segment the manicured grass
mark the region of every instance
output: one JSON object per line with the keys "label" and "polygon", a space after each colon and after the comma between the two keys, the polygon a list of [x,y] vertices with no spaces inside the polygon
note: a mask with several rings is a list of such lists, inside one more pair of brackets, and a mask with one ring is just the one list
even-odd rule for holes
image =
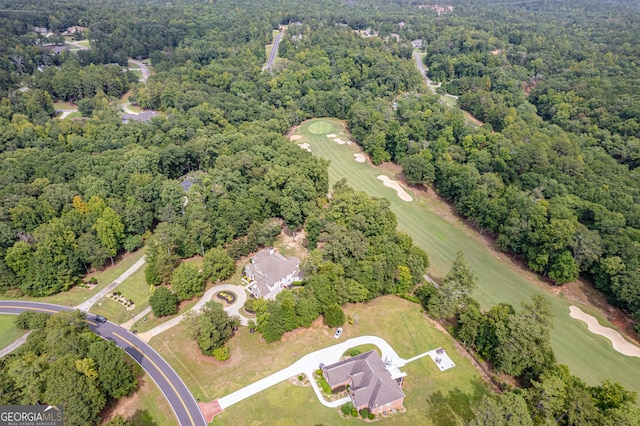
{"label": "manicured grass", "polygon": [[115,291],[120,291],[127,300],[133,300],[135,304],[134,309],[128,310],[121,304],[107,297],[103,298],[100,302],[92,307],[91,312],[105,316],[111,321],[119,324],[125,322],[149,306],[150,289],[145,279],[144,272],[146,264],[120,284]]}
{"label": "manicured grass", "polygon": [[142,76],[142,72],[139,68],[133,69],[134,68],[129,68],[129,71],[133,73],[138,77],[141,78]]}
{"label": "manicured grass", "polygon": [[138,113],[144,112],[143,111],[143,109],[137,106],[133,105],[128,105],[127,108],[133,112]]}
{"label": "manicured grass", "polygon": [[[457,353],[451,337],[435,328],[423,314],[420,306],[393,296],[385,296],[366,304],[347,305],[345,312],[356,320],[353,325],[345,325],[341,340],[362,335],[377,335],[388,341],[403,358],[408,358],[438,347],[444,347],[457,366],[441,373],[429,357],[415,361],[402,369],[408,373],[405,383],[407,413],[401,416],[404,423],[424,424],[424,419],[433,407],[430,401],[435,400],[450,404],[446,414],[449,421],[468,420],[469,405],[488,391],[478,372],[468,359]],[[333,337],[334,330],[322,325],[319,320],[309,329],[301,329],[284,335],[282,342],[265,344],[258,333],[251,334],[244,326],[230,341],[231,358],[223,364],[201,354],[194,343],[180,325],[152,339],[151,343],[180,375],[198,400],[208,400],[226,395],[289,365],[308,353],[338,343]],[[290,384],[284,383],[229,408],[214,421],[224,424],[272,424],[273,419],[278,419],[283,424],[300,424],[300,419],[304,417],[304,424],[318,424],[333,418],[329,425],[339,422],[337,411],[322,406],[309,389],[297,388]],[[282,394],[291,395],[293,401],[308,401],[303,405],[292,403],[280,403],[281,407],[272,412],[271,405],[282,400]],[[379,317],[384,311],[384,318]]]}
{"label": "manicured grass", "polygon": [[552,333],[552,345],[559,362],[568,365],[573,373],[592,385],[608,378],[621,383],[630,390],[640,392],[640,359],[621,355],[613,349],[609,341],[588,331],[585,324],[569,317],[569,307],[572,303],[552,294],[551,287],[534,274],[527,271],[511,259],[509,255],[495,250],[472,228],[450,211],[449,206],[436,197],[419,194],[409,188],[408,192],[414,197],[414,201],[408,203],[399,199],[395,191],[384,186],[376,177],[381,174],[386,174],[393,178],[400,173],[399,168],[390,166],[376,167],[368,163],[357,163],[352,155],[361,149],[355,145],[339,145],[322,134],[317,134],[318,123],[323,123],[327,133],[339,133],[345,129],[341,121],[330,119],[317,119],[303,123],[297,133],[304,137],[294,143],[309,143],[314,155],[330,160],[329,177],[330,185],[345,177],[350,185],[373,196],[388,198],[398,221],[398,228],[412,236],[414,243],[427,252],[431,263],[429,274],[437,280],[441,280],[449,270],[457,251],[463,251],[467,260],[478,276],[478,286],[473,295],[485,309],[503,301],[518,307],[521,300],[528,300],[533,294],[543,294],[551,301],[555,327]]}
{"label": "manicured grass", "polygon": [[59,100],[55,102],[54,103],[54,108],[57,110],[72,110],[77,109],[77,105],[74,104],[70,102],[64,102]]}
{"label": "manicured grass", "polygon": [[75,306],[87,299],[113,281],[141,258],[144,254],[144,247],[133,253],[127,253],[116,265],[109,267],[102,271],[88,275],[85,279],[86,280],[93,275],[98,281],[98,285],[92,290],[76,287],[64,292],[51,296],[41,298],[25,297],[20,299],[58,304],[66,306]]}
{"label": "manicured grass", "polygon": [[19,329],[13,324],[15,323],[16,315],[0,315],[0,349],[4,348],[12,342],[21,336],[27,331]]}

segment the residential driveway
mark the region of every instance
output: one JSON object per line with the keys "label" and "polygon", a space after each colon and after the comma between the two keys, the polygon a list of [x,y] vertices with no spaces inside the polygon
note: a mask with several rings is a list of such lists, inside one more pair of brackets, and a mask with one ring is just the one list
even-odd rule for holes
{"label": "residential driveway", "polygon": [[[239,315],[241,324],[247,326],[249,319],[243,316],[239,312],[247,298],[247,294],[242,286],[227,284],[221,285],[217,285],[209,289],[193,307],[189,312],[198,312],[206,302],[211,301],[216,293],[224,290],[233,292],[237,297],[234,304],[223,309],[230,315]],[[151,338],[179,324],[187,313],[177,316],[167,321],[148,331],[139,334],[138,337],[147,343]]]}
{"label": "residential driveway", "polygon": [[107,286],[95,294],[85,301],[76,306],[75,308],[83,311],[88,312],[91,307],[96,303],[103,297],[110,293],[120,284],[129,277],[141,267],[145,264],[145,258],[144,256],[134,264],[115,280]]}
{"label": "residential driveway", "polygon": [[141,77],[139,81],[146,83],[146,82],[150,75],[150,72],[147,66],[147,65],[140,61],[132,59],[130,59],[127,61],[135,65],[140,68],[142,76]]}
{"label": "residential driveway", "polygon": [[341,356],[349,349],[359,345],[370,344],[376,345],[380,349],[382,360],[387,360],[395,368],[403,367],[406,363],[384,339],[376,336],[359,336],[329,347],[307,354],[290,366],[226,396],[218,399],[221,408],[224,409],[283,381],[302,373],[307,376],[320,402],[326,407],[337,407],[347,402],[350,398],[346,398],[332,402],[328,402],[322,397],[322,393],[313,379],[313,375],[321,363],[329,365],[339,361]]}

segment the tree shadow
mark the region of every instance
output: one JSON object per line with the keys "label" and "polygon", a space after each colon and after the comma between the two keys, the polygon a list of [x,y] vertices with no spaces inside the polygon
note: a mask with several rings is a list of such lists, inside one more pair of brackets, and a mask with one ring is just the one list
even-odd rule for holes
{"label": "tree shadow", "polygon": [[436,392],[429,396],[427,402],[429,407],[425,415],[430,418],[435,426],[442,426],[457,425],[461,423],[467,423],[472,420],[474,416],[471,407],[485,395],[488,393],[487,385],[481,379],[474,379],[471,381],[472,389],[471,393],[466,393],[457,388],[449,392],[445,395],[440,391]]}
{"label": "tree shadow", "polygon": [[128,420],[135,426],[157,426],[157,423],[154,422],[150,414],[147,410],[142,410],[138,409]]}

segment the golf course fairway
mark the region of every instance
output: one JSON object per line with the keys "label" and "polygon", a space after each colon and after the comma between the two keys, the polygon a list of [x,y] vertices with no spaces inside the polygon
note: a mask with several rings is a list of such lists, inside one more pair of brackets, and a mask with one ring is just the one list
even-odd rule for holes
{"label": "golf course fairway", "polygon": [[314,119],[303,123],[291,133],[302,137],[291,143],[308,144],[313,155],[330,160],[329,175],[330,185],[345,177],[349,185],[376,197],[384,197],[390,201],[392,211],[396,214],[399,229],[412,237],[415,244],[428,252],[431,265],[428,272],[436,280],[442,279],[450,268],[457,251],[463,251],[468,262],[478,275],[478,286],[473,296],[486,309],[500,302],[506,302],[517,308],[522,300],[529,300],[533,294],[543,294],[550,300],[554,317],[554,328],[552,332],[552,343],[558,362],[569,366],[571,372],[581,378],[589,385],[595,385],[606,379],[619,382],[628,389],[640,393],[640,358],[624,355],[614,350],[610,341],[604,337],[591,333],[584,322],[571,318],[569,306],[576,305],[603,321],[596,310],[564,299],[551,293],[549,285],[540,281],[539,277],[512,262],[509,255],[487,247],[478,233],[454,216],[445,218],[435,213],[437,203],[408,187],[403,188],[411,197],[412,201],[403,201],[396,190],[383,184],[382,176],[387,176],[392,180],[397,180],[392,167],[373,166],[369,161],[359,162],[354,154],[362,152],[356,143],[339,144],[334,141],[335,136],[349,142],[349,135],[341,121],[334,119]]}

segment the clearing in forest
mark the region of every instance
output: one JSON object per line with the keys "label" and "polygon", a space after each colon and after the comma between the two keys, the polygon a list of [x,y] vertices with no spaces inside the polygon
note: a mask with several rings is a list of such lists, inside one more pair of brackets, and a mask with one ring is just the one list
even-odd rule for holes
{"label": "clearing in forest", "polygon": [[[592,386],[606,379],[619,382],[629,389],[640,393],[640,359],[623,355],[614,350],[610,341],[588,331],[583,322],[577,321],[569,316],[569,306],[577,304],[553,294],[552,288],[535,274],[528,271],[518,262],[512,260],[510,255],[496,250],[491,239],[483,237],[458,216],[451,207],[434,194],[414,188],[415,200],[410,203],[401,200],[394,189],[385,187],[377,178],[381,173],[401,182],[402,178],[400,167],[386,162],[380,166],[354,161],[354,155],[361,152],[360,147],[354,144],[338,145],[325,136],[330,133],[348,135],[343,122],[336,119],[314,119],[302,123],[292,134],[304,136],[297,143],[309,143],[313,148],[313,155],[330,160],[329,177],[331,185],[345,177],[349,185],[370,195],[387,199],[398,220],[398,228],[412,237],[415,244],[427,252],[431,263],[429,274],[438,281],[444,277],[450,268],[457,252],[462,250],[467,260],[479,277],[478,286],[473,295],[485,309],[501,302],[506,302],[518,308],[522,300],[529,300],[532,295],[543,294],[551,301],[554,318],[554,329],[552,333],[552,344],[559,363],[568,365],[573,373]],[[582,309],[597,317],[602,325],[611,326],[597,310],[580,305]]]}

